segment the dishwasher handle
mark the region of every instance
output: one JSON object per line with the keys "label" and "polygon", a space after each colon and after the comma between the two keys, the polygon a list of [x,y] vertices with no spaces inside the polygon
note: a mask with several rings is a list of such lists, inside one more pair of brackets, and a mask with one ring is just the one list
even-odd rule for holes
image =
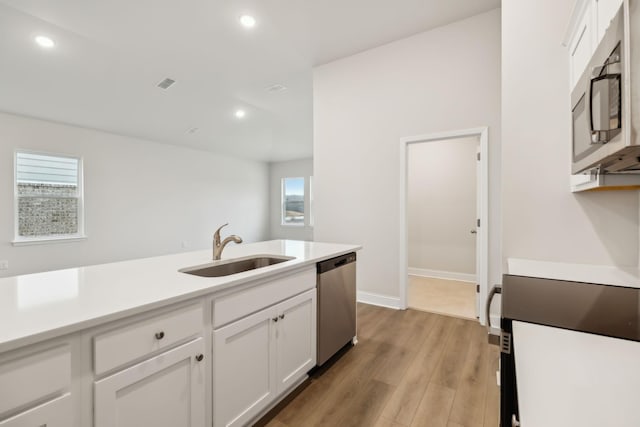
{"label": "dishwasher handle", "polygon": [[356,253],[349,253],[344,255],[340,256],[317,263],[317,273],[320,274],[342,267],[348,264],[354,263],[356,260]]}
{"label": "dishwasher handle", "polygon": [[347,263],[347,259],[345,258],[346,259],[342,259],[334,264],[334,267],[338,267],[346,264]]}

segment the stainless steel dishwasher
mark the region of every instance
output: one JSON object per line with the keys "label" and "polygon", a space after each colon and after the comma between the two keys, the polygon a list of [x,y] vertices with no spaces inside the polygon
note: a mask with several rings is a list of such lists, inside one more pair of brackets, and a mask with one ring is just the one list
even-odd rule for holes
{"label": "stainless steel dishwasher", "polygon": [[351,253],[317,263],[317,290],[318,294],[317,325],[317,365],[319,366],[323,364],[340,349],[356,337],[356,253]]}

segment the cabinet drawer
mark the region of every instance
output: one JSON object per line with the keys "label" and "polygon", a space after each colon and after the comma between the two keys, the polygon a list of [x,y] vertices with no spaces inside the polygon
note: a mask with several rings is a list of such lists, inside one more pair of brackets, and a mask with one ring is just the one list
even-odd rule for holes
{"label": "cabinet drawer", "polygon": [[0,427],[29,427],[33,426],[60,427],[68,427],[72,425],[72,409],[71,394],[67,394],[41,405],[0,422]]}
{"label": "cabinet drawer", "polygon": [[69,388],[71,380],[71,352],[69,346],[63,346],[22,358],[0,365],[0,415],[35,401],[65,390]]}
{"label": "cabinet drawer", "polygon": [[197,335],[201,334],[204,322],[202,305],[195,305],[183,309],[142,321],[94,337],[94,366],[96,375],[99,375],[158,350],[169,347]]}
{"label": "cabinet drawer", "polygon": [[213,303],[213,319],[214,329],[238,319],[310,289],[315,288],[316,284],[316,266],[308,269],[273,281],[224,296],[215,299]]}

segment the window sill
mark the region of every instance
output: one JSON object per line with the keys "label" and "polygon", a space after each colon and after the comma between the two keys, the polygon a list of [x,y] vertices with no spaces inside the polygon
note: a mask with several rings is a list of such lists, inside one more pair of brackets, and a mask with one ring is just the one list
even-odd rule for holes
{"label": "window sill", "polygon": [[87,240],[87,235],[74,235],[72,236],[53,236],[38,238],[20,238],[16,239],[11,242],[13,246],[19,246],[38,245],[59,243],[63,243],[79,241]]}

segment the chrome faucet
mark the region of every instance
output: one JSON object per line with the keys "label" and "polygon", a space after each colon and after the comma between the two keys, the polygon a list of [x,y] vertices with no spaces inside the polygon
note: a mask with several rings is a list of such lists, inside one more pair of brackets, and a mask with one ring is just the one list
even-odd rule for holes
{"label": "chrome faucet", "polygon": [[213,260],[220,260],[221,258],[222,252],[224,248],[228,243],[232,241],[238,244],[243,242],[241,237],[234,235],[229,236],[222,241],[220,237],[220,230],[224,227],[228,225],[228,222],[217,229],[214,234],[213,239]]}

